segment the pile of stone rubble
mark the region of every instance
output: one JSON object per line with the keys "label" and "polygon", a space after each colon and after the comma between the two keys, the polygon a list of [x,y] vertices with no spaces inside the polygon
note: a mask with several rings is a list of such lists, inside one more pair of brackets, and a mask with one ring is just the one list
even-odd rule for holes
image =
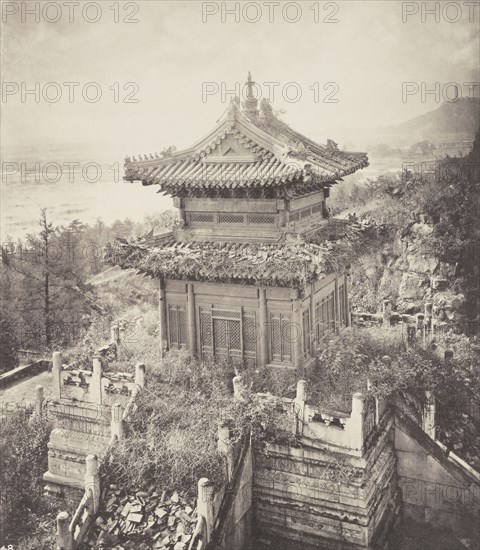
{"label": "pile of stone rubble", "polygon": [[86,547],[100,550],[188,550],[197,519],[196,500],[182,493],[175,492],[167,494],[166,490],[160,493],[152,488],[144,491],[140,490],[127,492],[114,485],[110,485],[102,499],[103,504],[91,528]]}

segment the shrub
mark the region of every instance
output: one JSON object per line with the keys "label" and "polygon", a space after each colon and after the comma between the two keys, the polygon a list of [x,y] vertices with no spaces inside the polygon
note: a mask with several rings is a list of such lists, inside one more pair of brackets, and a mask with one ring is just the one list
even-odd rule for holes
{"label": "shrub", "polygon": [[29,421],[29,416],[25,410],[17,410],[6,417],[0,428],[0,485],[2,489],[0,493],[1,510],[0,519],[0,540],[5,541],[24,532],[29,518],[32,513],[42,513],[50,507],[43,497],[44,486],[42,476],[48,470],[47,455],[47,445],[51,429],[46,419],[42,418]]}

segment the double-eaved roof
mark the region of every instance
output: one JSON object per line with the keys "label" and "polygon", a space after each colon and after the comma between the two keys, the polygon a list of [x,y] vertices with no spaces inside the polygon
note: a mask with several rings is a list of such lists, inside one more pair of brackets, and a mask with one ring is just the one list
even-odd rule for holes
{"label": "double-eaved roof", "polygon": [[234,100],[229,105],[219,122],[209,134],[189,148],[179,152],[168,150],[159,155],[125,159],[125,181],[141,180],[144,185],[158,184],[161,190],[173,196],[182,196],[196,190],[246,189],[284,187],[294,195],[306,188],[310,191],[324,187],[368,165],[367,153],[354,153],[339,150],[334,142],[329,139],[327,145],[320,145],[290,128],[287,124],[275,116],[269,103],[262,99],[259,111],[255,111],[255,115],[240,110],[238,100]]}
{"label": "double-eaved roof", "polygon": [[364,244],[369,232],[361,225],[344,220],[333,220],[306,239],[292,237],[277,243],[206,242],[198,241],[181,242],[177,240],[173,231],[167,231],[157,237],[131,242],[121,239],[108,243],[104,251],[106,264],[117,265],[124,269],[134,269],[151,277],[178,280],[191,280],[222,283],[234,283],[303,288],[305,284],[318,279],[331,272],[342,269],[351,262],[356,250]]}

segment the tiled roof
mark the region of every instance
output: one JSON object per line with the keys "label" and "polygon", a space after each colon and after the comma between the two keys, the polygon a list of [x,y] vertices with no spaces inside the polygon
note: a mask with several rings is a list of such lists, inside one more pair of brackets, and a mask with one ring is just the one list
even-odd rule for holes
{"label": "tiled roof", "polygon": [[308,282],[318,279],[330,272],[340,269],[351,261],[354,250],[358,245],[358,234],[349,228],[346,221],[344,227],[344,238],[337,237],[336,241],[324,240],[322,243],[320,235],[313,235],[308,241],[298,238],[288,238],[284,241],[275,244],[255,243],[209,242],[178,242],[172,231],[151,242],[128,242],[123,239],[118,239],[108,244],[105,250],[105,261],[111,265],[118,265],[124,269],[134,268],[153,277],[163,277],[169,279],[252,284],[267,286],[277,286],[301,288]]}
{"label": "tiled roof", "polygon": [[[165,152],[162,157],[150,155],[138,160],[127,158],[125,165],[125,179],[130,181],[139,180],[145,185],[158,184],[163,191],[174,194],[183,189],[236,189],[240,188],[298,186],[312,183],[319,185],[331,183],[368,165],[367,155],[363,153],[351,153],[339,150],[331,139],[325,147],[296,132],[272,114],[254,123],[232,102],[217,126],[204,138],[188,149],[180,152]],[[219,153],[219,145],[231,135],[247,154],[230,156]]]}

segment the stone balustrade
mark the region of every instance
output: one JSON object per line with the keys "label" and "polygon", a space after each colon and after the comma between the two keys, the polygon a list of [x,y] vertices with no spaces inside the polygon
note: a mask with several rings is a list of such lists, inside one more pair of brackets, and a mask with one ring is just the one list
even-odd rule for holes
{"label": "stone balustrade", "polygon": [[53,356],[53,365],[52,369],[53,379],[53,398],[57,400],[67,399],[100,405],[108,405],[119,401],[126,404],[139,386],[143,386],[145,368],[143,364],[137,364],[135,375],[128,373],[104,373],[100,355],[95,355],[92,360],[92,370],[78,369],[69,365],[63,365],[61,353],[55,352]]}
{"label": "stone balustrade", "polygon": [[88,455],[86,461],[85,486],[85,492],[71,520],[68,513],[64,511],[60,512],[57,516],[57,546],[58,550],[74,550],[80,548],[83,540],[87,532],[98,509],[100,501],[100,486],[99,463],[97,455]]}
{"label": "stone balustrade", "polygon": [[92,453],[103,456],[115,441],[124,437],[125,423],[136,406],[136,401],[145,384],[145,365],[139,362],[135,367],[135,373],[109,373],[104,371],[104,365],[110,357],[115,356],[121,341],[120,329],[115,325],[112,329],[112,341],[97,352],[92,359],[92,370],[82,369],[75,365],[63,365],[62,354],[56,351],[53,355],[53,392],[47,408],[48,417],[55,425],[48,444],[48,470],[44,475],[44,480],[48,483],[46,490],[53,494],[63,494],[66,487],[82,492],[84,488],[85,463],[86,457]]}

